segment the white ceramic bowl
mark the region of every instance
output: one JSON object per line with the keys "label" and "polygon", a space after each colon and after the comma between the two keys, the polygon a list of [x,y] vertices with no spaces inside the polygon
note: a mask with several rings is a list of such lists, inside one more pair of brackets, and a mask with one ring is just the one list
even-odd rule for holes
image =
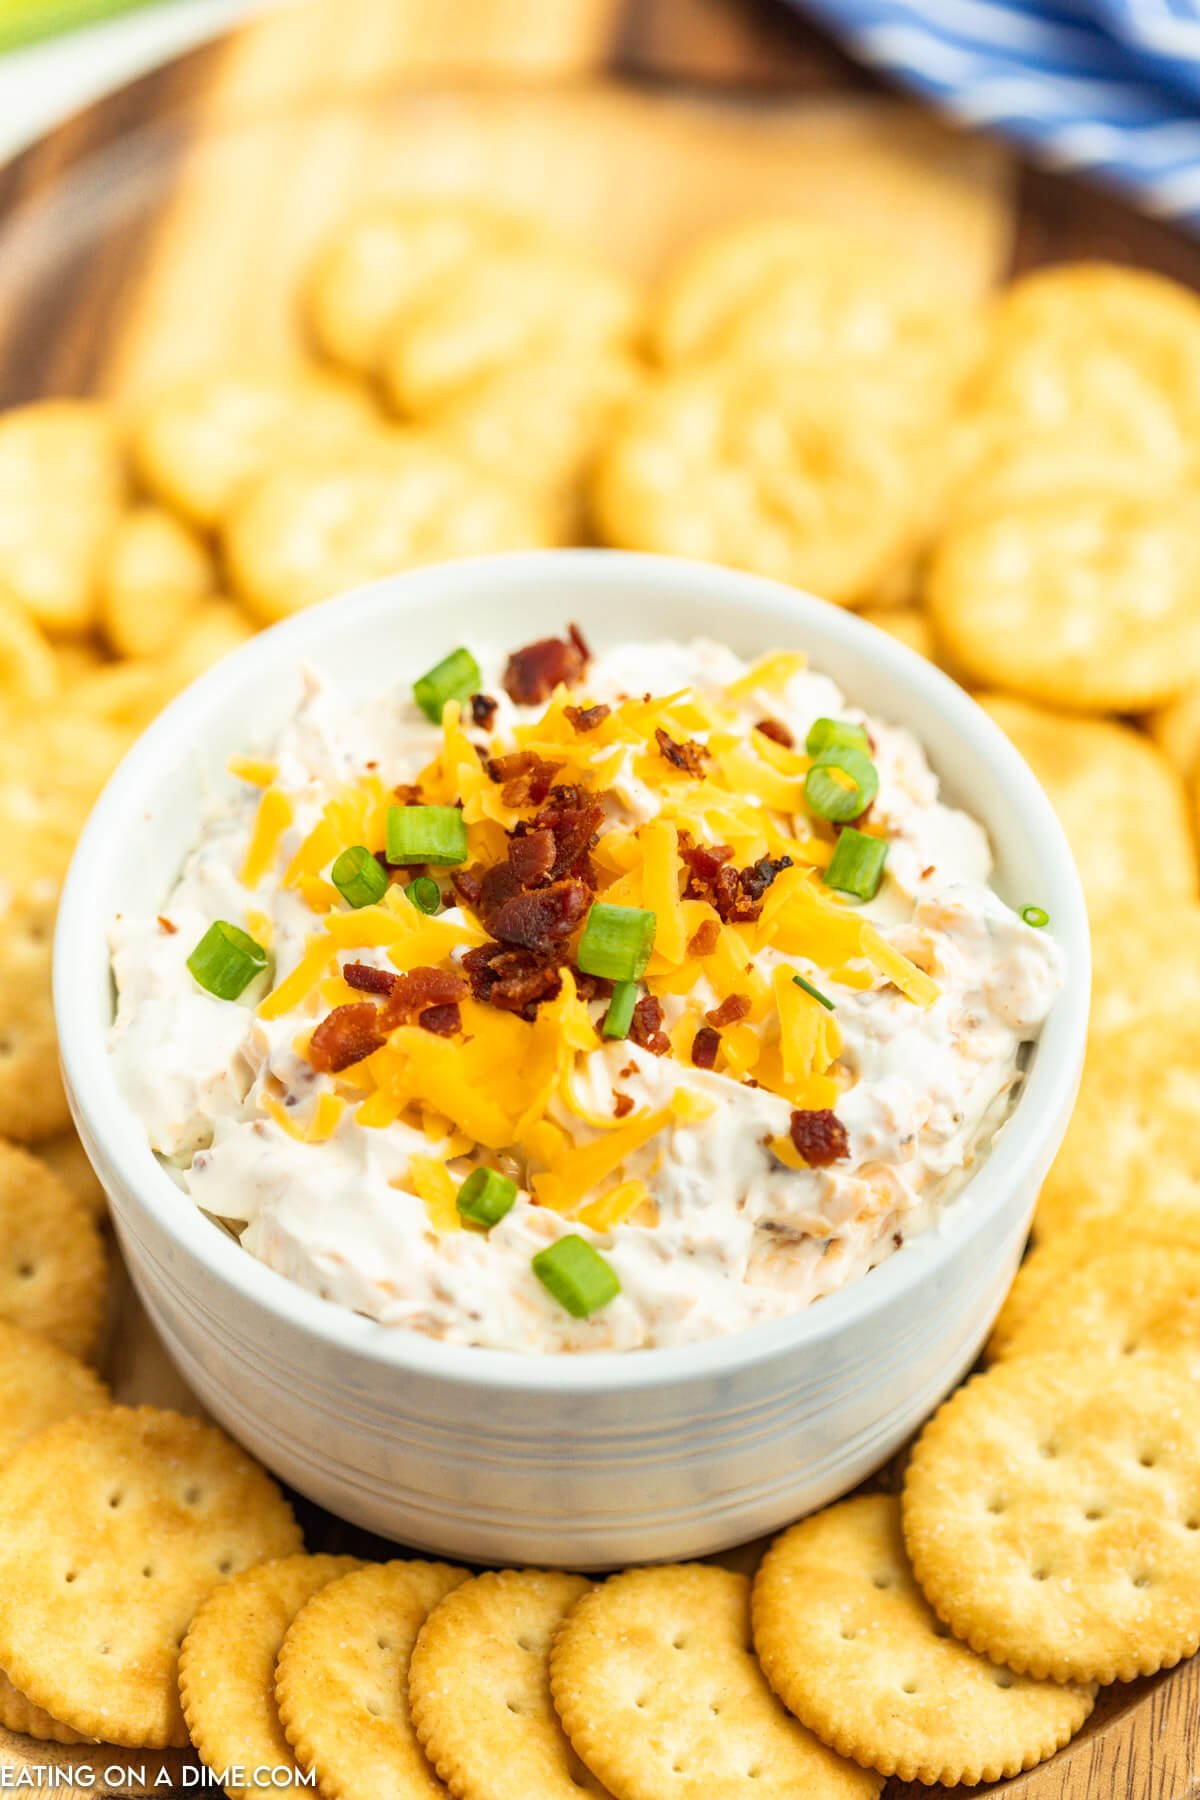
{"label": "white ceramic bowl", "polygon": [[[66,1080],[81,1137],[110,1197],[115,1226],[138,1290],[172,1357],[211,1413],[285,1479],[335,1513],[419,1548],[481,1561],[595,1566],[702,1554],[765,1533],[846,1491],[898,1448],[972,1362],[1015,1270],[1038,1188],[1067,1125],[1082,1059],[1089,983],[1087,926],[1079,883],[1062,832],[1030,771],[987,717],[940,672],[856,617],[783,586],[709,566],[641,556],[574,550],[482,559],[402,575],[304,613],[249,643],[179,697],[131,751],[100,799],[79,845],[60,909],[55,966],[58,1028]],[[943,1221],[855,1284],[793,1317],[686,1348],[542,1358],[444,1344],[377,1324],[310,1295],[256,1261],[185,1199],[158,1164],[115,1083],[105,1046],[113,998],[104,932],[112,916],[164,896],[198,832],[202,810],[228,785],[227,758],[267,739],[296,703],[301,665],[312,664],[354,693],[412,678],[457,642],[508,647],[560,630],[574,619],[597,646],[623,639],[710,634],[749,656],[772,646],[801,646],[865,708],[916,731],[952,798],[983,819],[996,850],[996,886],[1009,901],[1045,904],[1066,958],[1066,983],[1042,1035],[1009,1124]]]}

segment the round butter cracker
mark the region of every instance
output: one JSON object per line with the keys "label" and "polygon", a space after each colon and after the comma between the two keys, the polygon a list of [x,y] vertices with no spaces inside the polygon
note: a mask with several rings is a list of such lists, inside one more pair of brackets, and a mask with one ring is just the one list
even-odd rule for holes
{"label": "round butter cracker", "polygon": [[1103,1357],[1162,1359],[1200,1385],[1200,1249],[1141,1242],[1132,1237],[1120,1247],[1094,1257],[1088,1264],[1054,1283],[1020,1326],[1005,1338],[1001,1359],[1057,1353],[1074,1355],[1086,1364]]}
{"label": "round butter cracker", "polygon": [[143,1406],[95,1411],[52,1425],[24,1444],[0,1470],[0,1665],[29,1700],[83,1735],[131,1747],[183,1746],[188,1740],[177,1689],[178,1648],[199,1605],[222,1579],[253,1562],[298,1551],[300,1531],[276,1483],[221,1431],[191,1417]]}
{"label": "round butter cracker", "polygon": [[750,1634],[750,1583],[745,1577],[712,1565],[691,1564],[632,1570],[611,1578],[578,1601],[556,1637],[551,1659],[551,1689],[560,1718],[578,1754],[618,1800],[709,1800],[717,1793],[727,1800],[862,1800],[880,1794],[882,1778],[836,1755],[785,1710],[768,1685],[754,1655]]}
{"label": "round butter cracker", "polygon": [[107,1387],[87,1365],[40,1334],[0,1322],[0,1466],[27,1440],[56,1421],[110,1405]]}
{"label": "round butter cracker", "polygon": [[297,1768],[280,1721],[274,1693],[276,1664],[285,1634],[301,1608],[325,1585],[363,1566],[357,1557],[330,1555],[296,1555],[253,1565],[214,1588],[191,1622],[179,1656],[180,1699],[189,1735],[202,1761],[214,1772],[240,1768],[264,1772],[251,1787],[228,1781],[223,1790],[234,1800],[270,1785],[294,1785]]}
{"label": "round butter cracker", "polygon": [[903,1532],[915,1575],[934,1611],[973,1649],[1021,1673],[1062,1682],[1123,1681],[1173,1665],[1200,1647],[1200,1424],[1192,1381],[1156,1361],[1049,1355],[1013,1358],[972,1379],[949,1399],[926,1426],[911,1455],[902,1501]]}
{"label": "round butter cracker", "polygon": [[74,1356],[86,1357],[94,1351],[103,1325],[107,1270],[103,1241],[92,1218],[63,1182],[45,1163],[17,1146],[0,1142],[0,1319],[46,1337]]}
{"label": "round butter cracker", "polygon": [[556,1715],[549,1684],[549,1656],[555,1633],[574,1604],[591,1588],[583,1577],[554,1571],[504,1571],[487,1572],[458,1588],[431,1615],[418,1638],[409,1672],[409,1695],[414,1725],[428,1757],[456,1800],[570,1800],[581,1794],[604,1796],[606,1791],[578,1759]]}
{"label": "round butter cracker", "polygon": [[1080,1727],[1093,1709],[1090,1688],[1031,1680],[998,1667],[950,1635],[917,1588],[905,1553],[897,1498],[881,1494],[849,1499],[803,1521],[781,1536],[768,1552],[755,1581],[752,1607],[755,1647],[769,1681],[788,1709],[837,1752],[885,1775],[932,1784],[999,1780],[1034,1766],[1056,1752]]}

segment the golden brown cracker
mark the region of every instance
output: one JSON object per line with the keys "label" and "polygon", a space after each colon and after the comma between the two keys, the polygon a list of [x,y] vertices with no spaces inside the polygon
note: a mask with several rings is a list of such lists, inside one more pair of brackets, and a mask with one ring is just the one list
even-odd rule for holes
{"label": "golden brown cracker", "polygon": [[522,1800],[535,1793],[542,1800],[569,1800],[581,1793],[602,1796],[607,1792],[580,1762],[557,1718],[549,1686],[549,1655],[554,1636],[564,1617],[591,1585],[581,1577],[554,1571],[490,1571],[463,1585],[437,1607],[421,1631],[410,1665],[409,1696],[414,1726],[427,1755],[443,1782],[459,1800]]}
{"label": "golden brown cracker", "polygon": [[533,548],[550,542],[552,528],[537,501],[495,480],[430,439],[396,434],[385,445],[331,462],[288,465],[253,486],[228,523],[224,539],[231,577],[252,615],[262,623],[269,623],[348,588],[426,562],[496,550]]}
{"label": "golden brown cracker", "polygon": [[90,1741],[82,1734],[74,1731],[28,1700],[0,1669],[0,1723],[5,1729],[43,1741],[55,1742],[65,1745],[79,1745]]}
{"label": "golden brown cracker", "polygon": [[379,419],[364,393],[341,380],[320,376],[227,373],[197,376],[173,385],[144,403],[133,425],[132,452],[139,474],[150,492],[168,507],[203,528],[219,524],[248,484],[270,471],[282,459],[301,459],[310,454],[327,457],[354,450],[380,428]]}
{"label": "golden brown cracker", "polygon": [[1108,1683],[1171,1666],[1200,1647],[1200,1428],[1193,1382],[1163,1363],[1056,1355],[1007,1360],[961,1387],[927,1424],[911,1456],[901,1505],[905,1540],[917,1580],[940,1618],[976,1650],[1036,1678]]}
{"label": "golden brown cracker", "polygon": [[1039,1238],[1054,1234],[1080,1218],[1122,1215],[1131,1220],[1171,1215],[1187,1218],[1200,1214],[1200,1138],[1194,1129],[1200,1106],[1200,1022],[1194,1014],[1161,1012],[1089,1042],[1078,1099],[1061,1146],[1038,1198],[1034,1227]]}
{"label": "golden brown cracker", "polygon": [[263,1772],[250,1783],[225,1782],[224,1790],[231,1798],[251,1793],[273,1781],[278,1787],[294,1780],[297,1766],[283,1732],[275,1701],[275,1667],[285,1634],[300,1609],[321,1587],[363,1566],[354,1556],[296,1555],[253,1565],[215,1587],[193,1618],[179,1653],[180,1701],[191,1740],[206,1767],[217,1772],[239,1768]]}
{"label": "golden brown cracker", "polygon": [[49,640],[28,611],[6,592],[0,589],[0,703],[6,708],[39,708],[50,704],[59,691],[59,675],[54,650]]}
{"label": "golden brown cracker", "polygon": [[14,409],[0,417],[0,583],[49,633],[84,634],[94,622],[101,560],[110,534],[118,520],[125,496],[125,480],[115,421],[110,411],[96,401],[49,400]]}
{"label": "golden brown cracker", "polygon": [[1074,1355],[1087,1365],[1102,1357],[1162,1359],[1196,1382],[1200,1379],[1200,1251],[1182,1246],[1131,1241],[1091,1259],[1086,1266],[1057,1281],[1004,1343],[1002,1359],[1059,1352]]}
{"label": "golden brown cracker", "polygon": [[926,613],[917,606],[877,606],[862,609],[860,616],[927,660],[937,662],[938,649],[932,628]]}
{"label": "golden brown cracker", "polygon": [[1007,689],[1067,711],[1135,711],[1164,703],[1200,676],[1200,507],[1176,495],[1128,496],[1086,491],[1035,495],[1024,503],[958,517],[935,547],[925,595],[935,629],[956,667],[970,682]]}
{"label": "golden brown cracker", "polygon": [[771,1685],[791,1712],[837,1752],[886,1776],[950,1785],[1004,1779],[1047,1759],[1077,1731],[1092,1710],[1094,1696],[1088,1688],[1031,1680],[1000,1668],[950,1635],[916,1586],[904,1547],[898,1498],[880,1494],[846,1500],[799,1523],[781,1536],[768,1553],[754,1584],[752,1614],[756,1652]]}
{"label": "golden brown cracker", "polygon": [[284,1732],[301,1769],[315,1774],[323,1800],[358,1800],[388,1792],[435,1800],[445,1792],[420,1748],[408,1707],[407,1670],[417,1634],[431,1610],[467,1577],[465,1571],[440,1563],[394,1561],[360,1570],[326,1586],[301,1609],[285,1635],[277,1664],[276,1699]]}
{"label": "golden brown cracker", "polygon": [[51,971],[56,894],[36,888],[12,900],[0,919],[0,1136],[33,1142],[67,1128],[69,1112],[59,1070],[51,981]]}
{"label": "golden brown cracker", "polygon": [[1136,889],[1090,909],[1092,952],[1092,998],[1088,1033],[1097,1040],[1160,1011],[1200,1009],[1200,903],[1157,892],[1150,904]]}
{"label": "golden brown cracker", "polygon": [[91,1368],[45,1337],[0,1321],[0,1464],[6,1461],[26,1440],[56,1421],[111,1404],[108,1389]]}
{"label": "golden brown cracker", "polygon": [[41,882],[60,883],[88,813],[103,784],[128,746],[131,734],[99,718],[86,716],[72,707],[68,710],[27,709],[6,722],[0,737],[0,838],[5,848],[4,866],[0,873],[0,905],[12,896],[6,884],[18,878],[24,891],[38,890],[35,898],[42,900]]}
{"label": "golden brown cracker", "polygon": [[786,1712],[770,1689],[755,1658],[750,1638],[750,1581],[712,1565],[692,1564],[634,1570],[612,1577],[578,1602],[556,1637],[551,1658],[551,1689],[560,1718],[578,1754],[618,1800],[659,1800],[667,1792],[683,1800],[708,1800],[718,1792],[727,1800],[780,1800],[803,1793],[807,1800],[857,1800],[880,1793],[881,1777],[839,1757]]}
{"label": "golden brown cracker", "polygon": [[657,384],[619,430],[598,463],[591,499],[598,527],[609,544],[721,562],[797,584],[838,603],[864,602],[908,560],[921,529],[920,502],[910,445],[880,422],[875,409],[858,408],[844,383],[822,378],[819,372],[776,371],[772,381],[732,364]]}
{"label": "golden brown cracker", "polygon": [[979,702],[1017,747],[1043,785],[1065,831],[1091,908],[1135,895],[1144,881],[1147,842],[1155,844],[1155,894],[1194,898],[1197,887],[1197,863],[1184,790],[1177,774],[1144,735],[1114,721],[1077,719],[1010,696],[987,693]]}
{"label": "golden brown cracker", "polygon": [[0,1320],[41,1334],[74,1356],[87,1357],[94,1351],[102,1328],[107,1270],[104,1246],[95,1223],[60,1178],[37,1157],[16,1146],[0,1141]]}
{"label": "golden brown cracker", "polygon": [[61,1180],[94,1220],[101,1221],[107,1216],[107,1195],[73,1126],[54,1137],[40,1141],[35,1153]]}
{"label": "golden brown cracker", "polygon": [[306,319],[319,348],[334,361],[360,374],[375,372],[387,332],[400,326],[436,286],[484,250],[536,238],[537,226],[472,198],[449,195],[431,198],[405,197],[381,200],[348,219],[330,236],[312,270],[303,296]]}
{"label": "golden brown cracker", "polygon": [[112,651],[123,657],[151,656],[168,651],[202,600],[213,592],[216,585],[213,562],[203,542],[168,509],[144,504],[123,515],[107,546],[100,584],[99,625]]}
{"label": "golden brown cracker", "polygon": [[27,1698],[79,1732],[119,1745],[157,1747],[188,1742],[177,1690],[178,1647],[193,1615],[217,1582],[252,1563],[298,1550],[301,1536],[276,1483],[222,1432],[191,1417],[144,1407],[104,1409],[52,1425],[19,1449],[0,1472],[0,1663]]}
{"label": "golden brown cracker", "polygon": [[1192,683],[1165,705],[1148,714],[1145,723],[1151,736],[1186,781],[1191,782],[1200,768],[1200,683]]}
{"label": "golden brown cracker", "polygon": [[509,365],[535,357],[599,355],[631,345],[640,321],[641,299],[632,281],[572,247],[547,240],[484,249],[428,290],[421,304],[386,332],[381,351],[381,374],[394,407],[406,416],[425,420],[469,389]]}

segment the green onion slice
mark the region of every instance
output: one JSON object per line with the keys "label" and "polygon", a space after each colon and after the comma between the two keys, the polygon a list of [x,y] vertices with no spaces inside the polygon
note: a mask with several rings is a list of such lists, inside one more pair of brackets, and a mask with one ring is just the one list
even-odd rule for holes
{"label": "green onion slice", "polygon": [[267,968],[269,959],[266,951],[245,931],[226,921],[216,921],[205,932],[187,959],[187,966],[199,985],[214,996],[224,1000],[236,1000],[253,980]]}
{"label": "green onion slice", "polygon": [[602,1025],[602,1035],[607,1039],[623,1039],[628,1035],[638,995],[638,986],[634,980],[616,982]]}
{"label": "green onion slice", "polygon": [[831,1012],[835,1010],[835,1003],[802,975],[794,972],[793,977],[794,983],[819,1003],[823,1007]]}
{"label": "green onion slice", "polygon": [[852,747],[826,749],[815,756],[805,778],[805,796],[808,807],[817,816],[835,822],[844,822],[859,816],[872,802],[878,791],[878,774],[874,764],[862,751]]}
{"label": "green onion slice", "polygon": [[1020,916],[1025,923],[1034,928],[1043,928],[1049,924],[1049,913],[1041,907],[1036,905],[1028,905],[1023,908]]}
{"label": "green onion slice", "polygon": [[816,756],[829,749],[854,748],[866,753],[870,752],[870,742],[867,732],[862,726],[821,716],[813,722],[806,737],[806,751],[811,756]]}
{"label": "green onion slice", "polygon": [[479,665],[469,651],[459,647],[413,683],[413,698],[431,722],[440,726],[446,701],[464,699],[482,688],[482,677]]}
{"label": "green onion slice", "polygon": [[405,895],[418,911],[427,915],[433,915],[440,909],[442,898],[438,883],[431,877],[426,876],[416,878],[405,887]]}
{"label": "green onion slice", "polygon": [[339,892],[351,907],[356,909],[375,903],[381,899],[388,887],[388,877],[375,856],[364,846],[359,845],[346,849],[334,861],[331,871],[332,880]]}
{"label": "green onion slice", "polygon": [[652,952],[657,918],[653,911],[595,902],[590,909],[579,945],[576,963],[582,972],[624,983],[636,981],[644,972]]}
{"label": "green onion slice", "polygon": [[463,863],[467,857],[467,832],[462,813],[458,808],[441,806],[393,806],[388,809],[386,824],[386,859],[393,865],[418,864],[449,866]]}
{"label": "green onion slice", "polygon": [[576,1318],[588,1317],[609,1304],[620,1291],[619,1279],[609,1263],[593,1247],[577,1234],[568,1234],[532,1257],[532,1271],[558,1302]]}
{"label": "green onion slice", "polygon": [[511,1209],[515,1202],[518,1190],[515,1182],[497,1171],[484,1167],[478,1167],[469,1174],[458,1190],[456,1204],[459,1214],[472,1222],[489,1229],[500,1221]]}
{"label": "green onion slice", "polygon": [[827,886],[852,895],[864,901],[872,899],[878,890],[888,852],[887,841],[846,826],[841,832],[832,859],[824,871],[823,880]]}

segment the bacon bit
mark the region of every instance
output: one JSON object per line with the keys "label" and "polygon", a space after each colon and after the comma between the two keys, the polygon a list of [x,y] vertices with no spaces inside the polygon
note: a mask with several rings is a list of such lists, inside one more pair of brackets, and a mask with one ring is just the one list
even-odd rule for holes
{"label": "bacon bit", "polygon": [[454,1036],[462,1030],[461,1010],[457,1003],[451,1002],[428,1007],[420,1014],[417,1022],[421,1028],[437,1036],[446,1037]]}
{"label": "bacon bit", "polygon": [[309,1041],[308,1058],[313,1068],[322,1073],[338,1073],[382,1048],[386,1041],[379,1029],[380,1019],[379,1009],[370,1002],[343,1004],[335,1008],[318,1024]]}
{"label": "bacon bit", "polygon": [[660,1001],[654,996],[647,995],[638,1001],[634,1007],[629,1036],[635,1044],[657,1056],[662,1056],[670,1052],[670,1040],[662,1029],[663,1011]]}
{"label": "bacon bit", "polygon": [[459,899],[473,911],[478,911],[482,901],[482,872],[478,864],[466,868],[451,871],[451,882]]}
{"label": "bacon bit", "polygon": [[502,757],[487,759],[484,765],[490,779],[501,786],[501,798],[505,804],[514,807],[529,805],[540,806],[550,792],[560,764],[548,762],[529,751],[518,751]]}
{"label": "bacon bit", "polygon": [[611,707],[603,702],[586,708],[568,706],[564,709],[565,715],[577,734],[585,734],[597,728],[611,714]]}
{"label": "bacon bit", "polygon": [[767,856],[739,871],[728,866],[732,851],[725,845],[699,845],[690,843],[680,845],[680,856],[689,870],[685,896],[708,901],[724,922],[753,922],[760,917],[763,897],[778,874],[792,865],[792,859],[786,856],[773,860]]}
{"label": "bacon bit", "polygon": [[350,986],[361,991],[385,995],[390,994],[400,982],[399,974],[359,962],[345,964],[342,970],[343,977]]}
{"label": "bacon bit", "polygon": [[578,997],[585,1002],[597,999],[610,999],[615,985],[611,979],[584,973],[576,969],[572,970]]}
{"label": "bacon bit", "polygon": [[630,1078],[634,1076],[639,1072],[637,1064],[630,1060],[618,1073],[619,1077],[624,1078]]}
{"label": "bacon bit", "polygon": [[169,919],[162,915],[157,915],[157,922],[160,929],[164,934],[171,935],[177,934],[179,928]]}
{"label": "bacon bit", "polygon": [[720,940],[720,928],[717,920],[707,919],[701,922],[688,944],[688,953],[695,957],[704,957],[712,954],[716,949]]}
{"label": "bacon bit", "polygon": [[769,718],[763,718],[758,721],[754,728],[764,736],[785,748],[790,749],[794,747],[794,737],[790,730],[780,722]]}
{"label": "bacon bit", "polygon": [[556,857],[556,846],[553,832],[544,826],[516,833],[511,837],[508,848],[508,863],[521,888],[531,888],[550,876]]}
{"label": "bacon bit", "polygon": [[721,1041],[720,1032],[706,1025],[698,1031],[692,1044],[691,1057],[693,1065],[704,1070],[713,1070]]}
{"label": "bacon bit", "polygon": [[509,659],[503,676],[503,687],[516,705],[536,705],[548,700],[558,685],[574,686],[583,678],[590,658],[590,651],[577,626],[571,625],[566,639],[548,638],[536,641],[514,652]]}
{"label": "bacon bit", "polygon": [[421,790],[419,784],[399,783],[393,789],[393,794],[397,802],[404,806],[416,805],[421,803]]}
{"label": "bacon bit", "polygon": [[811,1168],[824,1167],[847,1156],[849,1148],[847,1129],[832,1110],[793,1110],[790,1116],[790,1136],[796,1151]]}
{"label": "bacon bit", "polygon": [[705,778],[702,762],[710,756],[706,747],[694,740],[687,740],[681,743],[671,738],[663,728],[656,727],[655,737],[660,753],[669,764],[692,777],[701,780]]}
{"label": "bacon bit", "polygon": [[475,725],[485,730],[491,730],[498,707],[498,701],[483,693],[476,693],[471,698],[470,703],[472,720]]}
{"label": "bacon bit", "polygon": [[588,858],[604,816],[604,808],[581,787],[571,784],[553,788],[548,801],[532,821],[534,828],[551,830],[555,841],[555,858],[549,874],[553,881],[568,875],[578,878],[594,888],[595,882]]}
{"label": "bacon bit", "polygon": [[927,865],[920,873],[920,879],[925,880],[929,879],[936,871],[936,865]]}
{"label": "bacon bit", "polygon": [[389,1031],[418,1019],[426,1009],[457,1003],[466,993],[466,983],[458,973],[429,966],[421,966],[398,976],[382,1010],[381,1019],[384,1030]]}
{"label": "bacon bit", "polygon": [[514,1012],[527,1021],[532,1021],[540,1003],[557,997],[563,986],[556,959],[527,950],[509,948],[497,942],[473,948],[462,958],[462,967],[470,982],[472,995],[478,1000],[502,1010]]}
{"label": "bacon bit", "polygon": [[738,1022],[749,1014],[751,1007],[751,1001],[746,995],[734,994],[727,997],[717,1008],[706,1012],[705,1019],[710,1026],[720,1029]]}
{"label": "bacon bit", "polygon": [[632,1096],[623,1092],[614,1092],[614,1097],[613,1111],[616,1118],[621,1119],[625,1117],[633,1110],[635,1103]]}
{"label": "bacon bit", "polygon": [[569,936],[582,919],[590,902],[590,892],[581,881],[566,880],[543,889],[516,894],[487,915],[487,924],[492,936],[502,943],[530,950],[545,950]]}

